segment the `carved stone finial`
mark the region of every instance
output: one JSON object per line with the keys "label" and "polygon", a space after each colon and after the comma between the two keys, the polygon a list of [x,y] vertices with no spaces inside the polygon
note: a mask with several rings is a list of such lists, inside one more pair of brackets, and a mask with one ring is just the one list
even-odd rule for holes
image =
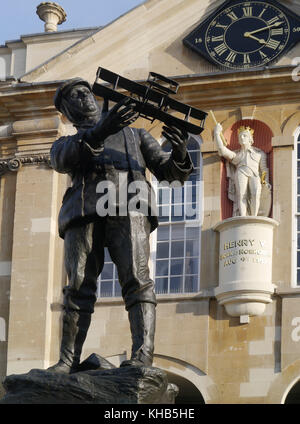
{"label": "carved stone finial", "polygon": [[54,2],[41,2],[37,7],[36,13],[38,14],[39,18],[45,22],[45,32],[53,32],[57,31],[57,25],[61,24],[66,21],[66,13],[61,6]]}

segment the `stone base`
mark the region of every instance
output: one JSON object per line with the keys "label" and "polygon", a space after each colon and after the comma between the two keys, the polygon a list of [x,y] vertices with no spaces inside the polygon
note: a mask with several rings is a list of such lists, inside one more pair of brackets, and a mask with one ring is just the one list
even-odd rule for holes
{"label": "stone base", "polygon": [[174,404],[178,390],[177,386],[168,383],[167,376],[162,369],[151,367],[125,367],[121,368],[82,371],[70,375],[55,373],[44,370],[34,369],[26,374],[7,376],[3,384],[6,391],[5,396],[0,400],[0,404],[98,404]]}

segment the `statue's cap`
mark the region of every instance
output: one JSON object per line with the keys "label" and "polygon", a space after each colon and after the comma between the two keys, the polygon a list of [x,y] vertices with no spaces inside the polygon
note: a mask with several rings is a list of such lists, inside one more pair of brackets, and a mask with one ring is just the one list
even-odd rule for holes
{"label": "statue's cap", "polygon": [[67,94],[69,90],[73,87],[77,85],[83,85],[89,88],[90,92],[92,89],[89,83],[85,80],[79,77],[78,77],[66,81],[61,84],[56,91],[54,98],[54,103],[56,108],[60,111],[61,111],[61,105],[62,97]]}

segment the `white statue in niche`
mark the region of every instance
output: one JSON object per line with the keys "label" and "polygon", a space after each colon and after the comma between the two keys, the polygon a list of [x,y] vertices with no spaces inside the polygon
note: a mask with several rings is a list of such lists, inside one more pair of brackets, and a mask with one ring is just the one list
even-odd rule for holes
{"label": "white statue in niche", "polygon": [[265,152],[253,146],[253,136],[254,130],[249,127],[242,126],[238,130],[238,138],[241,148],[236,151],[232,151],[225,146],[226,141],[222,133],[222,125],[217,123],[214,132],[215,139],[219,155],[227,159],[226,166],[227,176],[229,179],[228,198],[233,201],[233,216],[268,216],[271,208],[271,186],[269,183],[269,170],[267,166],[267,156]]}

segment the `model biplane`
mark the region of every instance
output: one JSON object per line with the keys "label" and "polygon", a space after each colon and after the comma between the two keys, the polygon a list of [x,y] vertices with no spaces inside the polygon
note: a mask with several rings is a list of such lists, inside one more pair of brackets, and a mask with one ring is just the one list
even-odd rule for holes
{"label": "model biplane", "polygon": [[[158,120],[164,123],[168,126],[174,126],[190,133],[199,135],[203,130],[207,113],[171,98],[170,95],[177,93],[179,86],[177,82],[157,73],[150,72],[145,85],[132,81],[106,69],[99,67],[97,72],[96,79],[93,85],[93,93],[103,98],[107,101],[119,102],[126,97],[132,98],[136,104],[135,109],[141,117],[152,121]],[[178,112],[182,117],[172,115],[172,111],[178,115]],[[191,117],[194,122],[189,122]]]}

